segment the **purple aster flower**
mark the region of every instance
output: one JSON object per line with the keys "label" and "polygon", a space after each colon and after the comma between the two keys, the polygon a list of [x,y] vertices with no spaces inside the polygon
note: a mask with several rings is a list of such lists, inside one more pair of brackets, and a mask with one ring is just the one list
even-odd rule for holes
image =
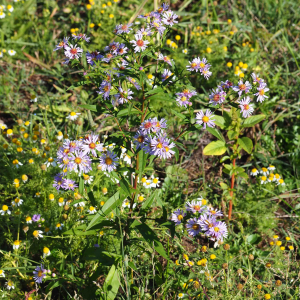
{"label": "purple aster flower", "polygon": [[221,82],[221,83],[218,87],[218,89],[222,89],[223,90],[224,88],[228,89],[232,87],[233,85],[233,83],[228,80],[224,81],[226,82]]}
{"label": "purple aster flower", "polygon": [[200,224],[199,223],[199,219],[197,218],[193,218],[188,220],[186,225],[187,229],[189,235],[196,236],[201,230]]}
{"label": "purple aster flower", "polygon": [[64,139],[63,146],[63,152],[67,154],[71,153],[75,151],[77,151],[81,149],[82,142],[80,141],[74,140],[72,141],[68,139],[66,139],[65,141]]}
{"label": "purple aster flower", "polygon": [[206,69],[200,69],[200,73],[204,76],[204,78],[208,80],[209,78],[212,74],[212,72],[210,72],[208,68],[204,68]]}
{"label": "purple aster flower", "polygon": [[252,87],[249,81],[246,81],[244,84],[242,78],[238,83],[238,85],[233,87],[232,89],[237,92],[240,97],[244,91],[246,95],[250,90]]}
{"label": "purple aster flower", "polygon": [[214,105],[214,106],[222,103],[225,101],[226,93],[226,92],[221,89],[217,88],[216,90],[212,90],[212,92],[209,96],[210,101],[208,102],[210,103]]}
{"label": "purple aster flower", "polygon": [[186,204],[186,210],[191,212],[195,214],[197,212],[201,213],[203,209],[202,205],[202,201],[198,201],[192,200],[194,201],[188,202]]}
{"label": "purple aster flower", "polygon": [[130,42],[133,46],[134,47],[134,51],[135,53],[137,52],[144,51],[147,47],[147,46],[150,42],[146,40],[143,40],[143,35],[141,34],[135,34],[135,40],[130,41]]}
{"label": "purple aster flower", "polygon": [[208,231],[213,225],[216,221],[215,217],[209,214],[205,214],[201,215],[199,219],[199,223],[203,231]]}
{"label": "purple aster flower", "polygon": [[116,26],[117,32],[116,30],[116,34],[129,33],[132,29],[131,27],[133,26],[132,22],[131,24],[121,24]]}
{"label": "purple aster flower", "polygon": [[78,35],[73,35],[73,39],[76,40],[83,40],[87,42],[90,42],[90,37],[87,37],[86,34],[79,33]]}
{"label": "purple aster flower", "polygon": [[39,214],[34,214],[32,218],[33,223],[34,222],[38,222],[40,219],[41,215]]}
{"label": "purple aster flower", "polygon": [[190,61],[189,64],[191,65],[186,66],[187,70],[190,71],[194,71],[198,72],[198,71],[200,68],[200,63],[201,61],[199,57],[198,58],[194,58],[191,63]]}
{"label": "purple aster flower", "polygon": [[138,130],[133,138],[134,140],[133,142],[136,146],[136,150],[141,149],[143,149],[145,146],[145,141],[146,143],[147,136],[142,130]]}
{"label": "purple aster flower", "polygon": [[172,27],[175,23],[179,23],[178,22],[176,19],[179,17],[175,13],[170,10],[168,11],[167,11],[163,13],[163,17],[162,21],[163,23]]}
{"label": "purple aster flower", "polygon": [[128,51],[128,49],[125,44],[121,43],[118,48],[117,50],[117,54],[119,55],[123,55],[127,53]]}
{"label": "purple aster flower", "polygon": [[111,83],[104,80],[101,84],[99,88],[101,90],[96,92],[99,94],[103,94],[103,98],[106,99],[109,97],[111,88]]}
{"label": "purple aster flower", "polygon": [[252,73],[251,76],[253,80],[253,82],[261,84],[264,83],[264,80],[260,78],[259,79],[259,75],[257,75],[254,73]]}
{"label": "purple aster flower", "polygon": [[33,275],[34,275],[33,277],[35,282],[41,284],[43,280],[46,276],[46,274],[47,270],[45,269],[44,268],[42,264],[41,266],[37,266],[35,270],[34,272],[33,270]]}
{"label": "purple aster flower", "polygon": [[210,239],[214,241],[218,240],[217,241],[221,240],[222,241],[227,237],[228,233],[227,226],[225,222],[217,221],[215,222],[213,222],[212,225],[206,233],[210,238]]}
{"label": "purple aster flower", "polygon": [[163,34],[165,30],[167,28],[163,26],[160,18],[155,18],[150,25],[151,27],[156,29],[160,35],[164,35]]}
{"label": "purple aster flower", "polygon": [[85,137],[85,138],[82,143],[81,150],[82,150],[84,155],[91,153],[94,157],[98,157],[97,156],[96,150],[98,150],[100,152],[104,151],[103,150],[103,144],[101,143],[97,143],[98,139],[98,135],[92,133]]}
{"label": "purple aster flower", "polygon": [[253,112],[254,111],[253,104],[250,104],[250,100],[251,100],[249,96],[248,96],[244,98],[240,101],[239,102],[239,107],[241,108],[241,112],[244,118],[246,118],[250,116]]}
{"label": "purple aster flower", "polygon": [[73,190],[74,192],[74,189],[78,187],[78,186],[74,180],[68,179],[63,179],[62,188],[66,190]]}
{"label": "purple aster flower", "polygon": [[162,55],[164,54],[159,53],[158,60],[162,60],[167,63],[172,67],[172,63],[171,59],[167,56]]}
{"label": "purple aster flower", "polygon": [[175,225],[179,225],[182,221],[183,219],[186,215],[183,210],[178,209],[176,210],[172,213],[171,220],[175,222]]}
{"label": "purple aster flower", "polygon": [[191,91],[187,89],[184,89],[182,92],[186,97],[191,98],[193,96],[197,95],[197,92],[195,91]]}
{"label": "purple aster flower", "polygon": [[64,58],[64,61],[61,63],[64,65],[68,65],[70,61],[70,59],[68,58]]}
{"label": "purple aster flower", "polygon": [[165,3],[163,3],[161,7],[156,11],[161,14],[162,13],[168,10],[169,10],[169,5]]}
{"label": "purple aster flower", "polygon": [[144,36],[151,36],[152,34],[152,32],[150,28],[148,26],[145,30],[145,28],[141,28],[141,29],[137,31],[137,34],[140,34]]}
{"label": "purple aster flower", "polygon": [[157,133],[161,131],[161,129],[163,129],[167,128],[166,120],[163,117],[159,122],[156,116],[155,118],[152,119],[152,126],[151,128],[152,132]]}
{"label": "purple aster flower", "polygon": [[128,81],[134,85],[137,90],[140,90],[142,88],[140,86],[134,78],[130,77],[126,77]]}
{"label": "purple aster flower", "polygon": [[203,58],[203,59],[199,61],[199,65],[200,71],[203,70],[209,70],[209,69],[211,66],[208,62],[206,58]]}
{"label": "purple aster flower", "polygon": [[264,93],[269,91],[269,88],[268,88],[266,83],[261,83],[257,89],[258,91],[259,92],[253,95],[258,96],[257,101],[258,103],[258,101],[262,103],[265,99],[266,98],[268,98],[268,96],[264,95],[266,94]]}
{"label": "purple aster flower", "polygon": [[102,61],[107,62],[105,63],[109,63],[111,59],[115,57],[115,55],[113,55],[113,54],[109,52],[110,53],[106,53],[104,57],[103,56]]}
{"label": "purple aster flower", "polygon": [[103,49],[105,50],[103,51],[111,51],[109,52],[115,55],[117,54],[117,50],[119,46],[119,43],[117,42],[113,42],[111,43]]}
{"label": "purple aster flower", "polygon": [[73,45],[69,44],[65,47],[65,54],[67,58],[72,59],[79,59],[79,57],[81,57],[83,50],[84,49],[82,49],[76,45]]}
{"label": "purple aster flower", "polygon": [[92,163],[91,159],[82,151],[75,151],[75,152],[71,154],[70,159],[72,161],[73,167],[72,169],[76,172],[80,172],[87,173],[91,171],[92,169],[91,165]]}
{"label": "purple aster flower", "polygon": [[205,115],[204,114],[202,110],[198,113],[197,112],[196,119],[196,123],[200,125],[204,124],[203,125],[203,128],[206,129],[206,126],[214,128],[215,126],[215,125],[213,118],[215,116],[211,114],[213,113],[208,109],[207,108]]}
{"label": "purple aster flower", "polygon": [[56,51],[62,48],[65,48],[69,45],[68,44],[69,37],[65,37],[58,45],[56,45],[55,49],[52,51]]}
{"label": "purple aster flower", "polygon": [[135,94],[129,89],[127,91],[122,89],[123,88],[119,87],[119,92],[120,92],[117,97],[117,100],[119,104],[123,104],[124,102],[127,103],[129,99],[130,100],[134,98],[131,95]]}
{"label": "purple aster flower", "polygon": [[146,120],[141,124],[139,129],[146,134],[150,134],[150,133],[152,130],[154,124],[152,123],[154,123],[153,119],[150,118]]}
{"label": "purple aster flower", "polygon": [[209,206],[207,213],[214,217],[223,216],[223,213],[219,210],[215,210],[214,208],[210,207]]}
{"label": "purple aster flower", "polygon": [[118,158],[116,154],[110,151],[108,151],[102,155],[99,160],[100,160],[100,164],[102,168],[103,171],[111,172],[116,169],[116,167],[120,164],[116,161],[118,161]]}
{"label": "purple aster flower", "polygon": [[90,53],[90,52],[87,51],[86,57],[87,59],[88,64],[93,65],[91,66],[95,65],[95,62],[102,59],[103,57],[98,51],[94,51]]}
{"label": "purple aster flower", "polygon": [[149,145],[145,150],[146,151],[152,155],[156,155],[164,159],[170,158],[175,152],[172,150],[175,146],[175,144],[169,140],[164,132],[162,132],[150,140],[150,144]]}
{"label": "purple aster flower", "polygon": [[[164,69],[162,76],[162,82],[163,82],[169,78],[169,77],[173,75],[173,74],[170,70],[166,69]],[[172,81],[169,81],[170,84]]]}
{"label": "purple aster flower", "polygon": [[60,174],[57,174],[54,178],[54,182],[53,187],[57,189],[58,190],[59,190],[62,184],[63,176],[63,175],[59,173]]}
{"label": "purple aster flower", "polygon": [[176,100],[179,106],[183,106],[186,107],[193,104],[191,103],[193,102],[190,102],[188,97],[185,97],[187,96],[183,93],[176,93],[177,97]]}

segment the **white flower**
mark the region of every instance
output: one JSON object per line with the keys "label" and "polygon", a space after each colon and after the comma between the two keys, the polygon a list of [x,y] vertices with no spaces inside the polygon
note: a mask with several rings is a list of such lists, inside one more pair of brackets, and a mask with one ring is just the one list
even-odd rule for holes
{"label": "white flower", "polygon": [[0,209],[0,214],[3,215],[7,214],[10,215],[11,213],[11,211],[9,210],[7,205],[3,205],[1,211]]}
{"label": "white flower", "polygon": [[7,283],[6,281],[6,284],[5,284],[8,290],[14,289],[15,287],[14,288],[14,284],[10,279]]}
{"label": "white flower", "polygon": [[16,51],[12,50],[8,50],[8,54],[11,56],[14,56],[16,53]]}
{"label": "white flower", "polygon": [[[3,56],[3,54],[0,50],[0,58],[4,57]],[[1,13],[1,12],[0,11],[0,13]]]}
{"label": "white flower", "polygon": [[184,49],[181,51],[185,54],[187,54],[188,53],[188,49]]}
{"label": "white flower", "polygon": [[125,153],[123,157],[124,162],[128,164],[131,164],[131,157],[127,154]]}
{"label": "white flower", "polygon": [[95,214],[96,212],[96,208],[92,206],[90,206],[88,210],[89,213],[91,214]]}
{"label": "white flower", "polygon": [[284,186],[285,184],[285,183],[283,179],[279,179],[277,182],[277,185],[281,185]]}
{"label": "white flower", "polygon": [[155,187],[153,188],[159,187],[160,181],[159,182],[159,177],[155,178],[153,174],[151,177],[152,180],[151,187]]}
{"label": "white flower", "polygon": [[252,176],[255,176],[259,174],[259,171],[255,168],[253,168],[250,173]]}
{"label": "white flower", "polygon": [[33,230],[33,235],[36,239],[43,238],[43,234],[42,236],[43,231],[39,230],[35,230],[34,232]]}
{"label": "white flower", "polygon": [[66,118],[72,120],[73,121],[77,119],[80,114],[81,113],[71,112],[69,116]]}
{"label": "white flower", "polygon": [[148,179],[147,178],[146,182],[143,183],[143,186],[147,189],[152,187],[152,181]]}
{"label": "white flower", "polygon": [[45,164],[47,167],[51,166],[55,167],[57,164],[56,163],[56,159],[55,159],[51,157],[49,158],[48,159],[45,163]]}
{"label": "white flower", "polygon": [[78,202],[80,203],[76,203],[72,206],[77,207],[84,207],[85,206],[85,202]]}
{"label": "white flower", "polygon": [[276,169],[275,166],[271,165],[269,165],[268,169],[272,171]]}
{"label": "white flower", "polygon": [[265,176],[267,176],[269,173],[268,169],[264,167],[263,167],[261,171],[259,172]]}
{"label": "white flower", "polygon": [[58,231],[58,229],[62,230],[64,225],[65,224],[59,223],[56,224],[56,228]]}
{"label": "white flower", "polygon": [[93,176],[90,176],[86,174],[83,174],[84,182],[86,184],[91,184],[93,181]]}
{"label": "white flower", "polygon": [[24,165],[16,159],[12,161],[14,162],[13,163],[14,167],[19,168],[19,166],[20,166]]}
{"label": "white flower", "polygon": [[4,270],[0,270],[0,277],[5,277],[5,271]]}
{"label": "white flower", "polygon": [[126,199],[125,199],[122,204],[122,207],[127,208],[125,207],[130,208],[130,200]]}
{"label": "white flower", "polygon": [[261,184],[266,184],[267,182],[267,177],[266,176],[262,176],[261,179]]}
{"label": "white flower", "polygon": [[5,18],[6,14],[2,11],[0,11],[0,19],[1,19]]}
{"label": "white flower", "polygon": [[7,9],[9,12],[13,12],[14,9],[12,5],[7,5]]}
{"label": "white flower", "polygon": [[30,102],[37,102],[38,99],[36,95],[34,94],[33,94],[29,97],[31,98]]}
{"label": "white flower", "polygon": [[50,255],[51,253],[49,248],[45,247],[43,249],[43,256],[44,258]]}
{"label": "white flower", "polygon": [[58,132],[58,135],[56,136],[57,140],[62,140],[63,138],[63,133],[62,132]]}
{"label": "white flower", "polygon": [[147,46],[149,43],[149,41],[145,40],[144,42],[143,37],[143,35],[141,34],[135,34],[135,40],[130,41],[130,43],[132,43],[135,48],[134,49],[135,53],[136,52],[144,51],[147,47]]}
{"label": "white flower", "polygon": [[22,199],[18,198],[15,199],[15,200],[11,202],[12,206],[17,206],[17,207],[22,205],[23,201]]}
{"label": "white flower", "polygon": [[64,198],[60,197],[58,200],[58,205],[60,206],[64,206],[66,204],[66,200],[65,202]]}
{"label": "white flower", "polygon": [[19,240],[15,240],[17,241],[14,241],[13,245],[13,249],[16,250],[20,247],[21,242]]}
{"label": "white flower", "polygon": [[140,203],[144,201],[144,195],[143,194],[139,194],[137,197],[138,202],[140,202]]}

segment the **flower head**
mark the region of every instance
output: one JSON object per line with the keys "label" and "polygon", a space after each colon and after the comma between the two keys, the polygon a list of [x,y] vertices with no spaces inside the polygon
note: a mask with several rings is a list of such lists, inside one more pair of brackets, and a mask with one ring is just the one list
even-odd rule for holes
{"label": "flower head", "polygon": [[64,46],[65,52],[65,54],[68,59],[79,59],[79,57],[81,57],[83,50],[84,49],[82,49],[76,45],[68,44],[65,48]]}
{"label": "flower head", "polygon": [[43,280],[46,276],[46,268],[45,270],[42,264],[41,266],[37,266],[35,270],[34,272],[33,270],[33,275],[34,275],[33,277],[36,283],[37,283],[41,284]]}
{"label": "flower head", "polygon": [[179,225],[182,221],[183,219],[186,215],[183,210],[178,209],[176,210],[172,213],[171,219],[174,223],[175,221],[175,225]]}
{"label": "flower head", "polygon": [[117,155],[114,153],[110,151],[105,152],[107,153],[103,153],[103,154],[100,158],[100,164],[102,168],[103,171],[111,172],[116,169],[117,166],[119,165]]}
{"label": "flower head", "polygon": [[186,224],[187,230],[189,235],[196,236],[201,230],[200,223],[199,225],[199,220],[196,218],[192,218],[187,221],[187,226]]}
{"label": "flower head", "polygon": [[212,112],[208,109],[207,111],[206,109],[205,115],[202,110],[198,113],[197,112],[196,119],[196,123],[200,125],[204,124],[203,125],[203,128],[206,129],[206,126],[214,128],[215,127],[214,118],[213,120],[214,115],[212,115]]}
{"label": "flower head", "polygon": [[246,118],[250,116],[253,112],[254,111],[253,104],[250,104],[251,98],[248,96],[239,101],[239,107],[241,108],[241,112],[244,118]]}
{"label": "flower head", "polygon": [[143,40],[143,35],[141,34],[135,34],[135,40],[130,41],[130,42],[133,46],[134,47],[134,51],[135,53],[137,52],[144,51],[147,47],[147,46],[149,43],[149,41],[145,40]]}

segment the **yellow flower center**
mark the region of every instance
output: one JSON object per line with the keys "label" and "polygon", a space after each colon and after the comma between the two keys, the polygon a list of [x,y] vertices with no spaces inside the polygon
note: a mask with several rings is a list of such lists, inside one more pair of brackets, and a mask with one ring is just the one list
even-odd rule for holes
{"label": "yellow flower center", "polygon": [[163,147],[162,144],[163,143],[158,143],[156,147],[160,149]]}
{"label": "yellow flower center", "polygon": [[265,93],[263,89],[259,91],[259,95],[263,96]]}
{"label": "yellow flower center", "polygon": [[74,161],[75,161],[76,164],[80,164],[82,160],[80,157],[76,157]]}
{"label": "yellow flower center", "polygon": [[215,232],[219,232],[220,229],[217,227],[215,227],[214,230]]}
{"label": "yellow flower center", "polygon": [[194,205],[194,209],[197,211],[201,210],[200,209],[200,205]]}
{"label": "yellow flower center", "polygon": [[178,215],[177,219],[181,221],[183,219],[183,215]]}
{"label": "yellow flower center", "polygon": [[39,272],[38,270],[38,277],[42,277],[43,273],[44,272],[40,270]]}
{"label": "yellow flower center", "polygon": [[205,124],[206,123],[209,121],[209,117],[205,116],[203,116],[202,120]]}
{"label": "yellow flower center", "polygon": [[7,205],[3,205],[2,208],[3,211],[7,211],[8,210],[8,206]]}
{"label": "yellow flower center", "polygon": [[193,224],[192,227],[194,230],[198,230],[199,229],[199,225],[197,224]]}
{"label": "yellow flower center", "polygon": [[76,112],[72,112],[71,111],[70,116],[76,116]]}
{"label": "yellow flower center", "polygon": [[105,162],[107,165],[111,165],[113,162],[113,160],[109,157],[108,156],[105,160]]}

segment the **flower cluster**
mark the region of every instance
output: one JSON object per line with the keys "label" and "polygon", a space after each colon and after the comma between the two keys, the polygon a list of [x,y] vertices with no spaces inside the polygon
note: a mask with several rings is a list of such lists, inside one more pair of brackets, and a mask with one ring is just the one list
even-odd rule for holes
{"label": "flower cluster", "polygon": [[270,165],[267,167],[262,167],[261,170],[254,168],[250,171],[250,175],[255,176],[257,176],[261,174],[260,179],[261,184],[266,184],[270,182],[274,183],[277,185],[285,186],[285,183],[281,175],[277,173],[274,174],[273,172],[276,168],[274,167],[276,166]]}
{"label": "flower cluster", "polygon": [[221,242],[226,238],[228,234],[227,227],[226,223],[216,220],[217,217],[223,216],[222,212],[218,210],[215,210],[211,207],[206,205],[207,201],[201,198],[186,203],[185,210],[179,209],[175,210],[172,214],[171,219],[177,226],[185,221],[188,234],[192,236],[196,236],[200,233],[202,233],[209,237],[212,241]]}
{"label": "flower cluster", "polygon": [[190,64],[187,66],[187,70],[192,72],[193,71],[198,72],[198,71],[203,75],[205,79],[210,79],[208,78],[212,75],[212,71],[211,73],[210,70],[211,65],[207,62],[206,58],[203,58],[202,60],[198,57],[191,60],[193,61],[188,63]]}
{"label": "flower cluster", "polygon": [[175,153],[173,149],[176,145],[168,139],[167,134],[163,131],[167,126],[165,119],[161,119],[160,122],[156,117],[152,119],[151,118],[144,121],[140,126],[134,137],[134,144],[136,145],[136,149],[143,149],[147,153],[151,155],[155,155],[163,159],[169,158]]}

